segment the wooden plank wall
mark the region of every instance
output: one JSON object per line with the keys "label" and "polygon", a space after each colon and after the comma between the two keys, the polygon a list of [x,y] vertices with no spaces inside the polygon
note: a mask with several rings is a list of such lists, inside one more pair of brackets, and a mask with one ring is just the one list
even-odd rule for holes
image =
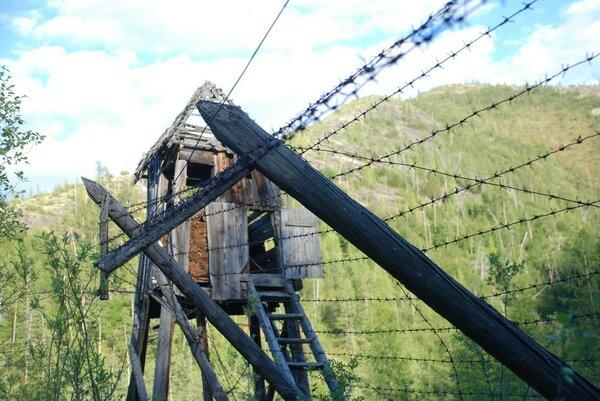
{"label": "wooden plank wall", "polygon": [[[281,262],[284,268],[284,277],[296,279],[307,278],[318,278],[323,277],[323,267],[321,263],[321,256],[319,235],[299,236],[301,235],[313,233],[318,230],[318,220],[315,215],[305,209],[288,209],[282,208],[280,221],[281,227],[280,247],[281,257]],[[295,265],[309,265],[299,267],[287,268]]]}
{"label": "wooden plank wall", "polygon": [[249,260],[247,218],[245,209],[238,207],[232,203],[213,202],[206,207],[209,254],[210,279],[212,287],[211,297],[215,300],[234,300],[242,298],[240,279],[240,273],[244,272]]}

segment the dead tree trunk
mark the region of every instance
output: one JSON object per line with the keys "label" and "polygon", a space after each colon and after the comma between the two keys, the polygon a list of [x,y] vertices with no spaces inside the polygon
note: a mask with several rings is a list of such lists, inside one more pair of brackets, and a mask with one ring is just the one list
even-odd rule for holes
{"label": "dead tree trunk", "polygon": [[[488,304],[473,294],[446,273],[417,248],[408,242],[374,214],[347,195],[281,142],[255,163],[255,168],[292,196],[377,263],[428,305],[545,397],[552,399],[558,396],[570,400],[600,400],[600,390],[584,378],[575,372],[566,380],[562,373],[568,365],[562,360],[546,350]],[[242,155],[273,142],[273,138],[237,107],[202,101],[196,105],[218,140],[238,154]]]}

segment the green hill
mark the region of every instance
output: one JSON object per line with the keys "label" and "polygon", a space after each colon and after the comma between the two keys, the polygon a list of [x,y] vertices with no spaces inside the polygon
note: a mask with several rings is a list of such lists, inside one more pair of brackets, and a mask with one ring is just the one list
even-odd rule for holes
{"label": "green hill", "polygon": [[[581,202],[598,200],[600,137],[593,137],[492,181],[498,185],[481,184],[422,207],[418,206],[473,182],[453,175],[481,179],[513,167],[600,130],[600,87],[541,88],[489,111],[389,159],[394,165],[375,163],[333,180],[345,191],[384,219],[415,208],[390,221],[390,225],[419,248],[430,248],[429,257],[476,294],[509,293],[485,299],[516,322],[536,340],[566,360],[596,385],[600,385],[600,326],[597,316],[600,306],[600,246],[597,233],[599,209],[538,194],[545,193]],[[306,281],[301,297],[326,350],[340,365],[345,379],[349,381],[353,396],[368,400],[459,399],[472,400],[525,398],[535,394],[458,332],[452,329],[430,330],[450,325],[414,298],[371,261],[359,260],[325,264],[325,279]],[[393,99],[321,144],[322,151],[309,151],[303,155],[326,175],[333,176],[364,164],[367,158],[384,155],[461,119],[476,109],[495,103],[522,89],[508,86],[454,85],[438,88],[408,100]],[[49,243],[36,236],[44,229],[67,234],[64,252],[71,252],[85,242],[97,243],[98,208],[88,200],[81,185],[66,185],[52,192],[18,201],[31,228],[23,244],[34,261],[33,293],[48,293],[58,279],[44,251]],[[134,260],[127,269],[121,269],[112,286],[116,291],[109,302],[93,303],[90,332],[108,370],[123,366],[131,322],[132,283]],[[40,307],[28,316],[25,298],[1,310],[0,339],[5,344],[26,344],[29,337],[41,342],[49,331],[40,310],[56,311],[56,300],[40,298]],[[249,399],[252,390],[251,371],[214,330],[211,335],[217,370],[226,388],[234,387],[237,399]],[[201,386],[199,374],[182,335],[176,331],[172,391],[174,400],[197,400]],[[289,143],[307,147],[378,100],[377,96],[353,101],[323,121],[296,135]],[[322,235],[323,259],[329,261],[358,257],[362,254],[335,233]],[[126,176],[106,177],[102,180],[127,205],[142,201],[141,189],[128,187]],[[0,386],[0,393],[33,397],[24,390],[16,390],[25,369],[25,362],[2,366],[8,377]],[[16,270],[9,261],[19,260],[16,246],[6,241],[0,244],[5,271]],[[96,273],[91,266],[95,256],[92,251],[80,265],[82,283]],[[122,395],[127,379],[126,373],[119,382],[117,393]],[[152,369],[153,349],[149,350],[148,369]],[[80,292],[93,293],[95,282]],[[319,383],[316,393],[324,392]],[[339,150],[347,155],[326,151]],[[477,232],[492,230],[483,236]]]}

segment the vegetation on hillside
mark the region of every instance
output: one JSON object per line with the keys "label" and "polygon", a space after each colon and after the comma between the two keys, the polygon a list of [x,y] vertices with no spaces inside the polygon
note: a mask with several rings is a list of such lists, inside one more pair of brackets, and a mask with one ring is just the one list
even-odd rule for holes
{"label": "vegetation on hillside", "polygon": [[[66,184],[49,193],[11,201],[31,228],[17,239],[0,238],[3,273],[14,277],[0,292],[0,368],[5,373],[0,380],[0,399],[22,400],[55,399],[119,399],[126,391],[128,372],[126,345],[130,337],[135,259],[110,278],[111,300],[103,303],[94,299],[98,276],[92,265],[98,254],[98,208],[87,197],[81,184]],[[545,196],[483,184],[391,220],[390,225],[420,249],[467,236],[474,236],[428,251],[428,255],[448,273],[522,327],[533,338],[563,358],[593,383],[600,386],[600,320],[600,241],[597,234],[598,212],[596,207],[579,207],[477,236],[478,232],[578,204]],[[434,400],[512,400],[537,394],[398,284],[370,260],[325,264],[325,279],[305,280],[301,298],[322,342],[355,399]],[[394,162],[410,164],[481,179],[600,129],[600,99],[598,87],[543,88],[501,107],[390,159]],[[506,86],[455,85],[439,88],[409,100],[392,100],[323,143],[322,147],[371,157],[386,153],[460,119],[473,110],[511,95],[517,89]],[[375,164],[335,179],[337,185],[385,219],[471,182],[403,165]],[[493,181],[581,201],[598,200],[600,138],[595,137]],[[252,398],[252,371],[216,331],[210,330],[211,358],[225,388],[239,401]],[[175,330],[171,393],[173,401],[194,400],[201,394],[201,377],[182,334]],[[291,140],[294,146],[308,145],[373,102],[373,97],[356,100]],[[330,177],[364,163],[362,159],[311,150],[303,156]],[[98,179],[125,205],[143,201],[141,187],[130,187],[128,174],[111,176],[100,170]],[[347,259],[363,255],[335,232],[321,236],[323,260]],[[311,374],[318,399],[329,399],[316,371]],[[153,372],[154,330],[148,351],[147,372]],[[6,303],[6,294],[20,294]],[[151,389],[151,375],[146,375],[147,385]],[[565,369],[564,380],[569,380],[569,369]],[[143,208],[135,216],[143,220]],[[111,237],[119,232],[111,226]]]}

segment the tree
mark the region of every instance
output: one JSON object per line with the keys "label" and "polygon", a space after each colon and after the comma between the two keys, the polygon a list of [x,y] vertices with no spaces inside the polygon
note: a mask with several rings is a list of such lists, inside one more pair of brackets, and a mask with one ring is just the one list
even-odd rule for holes
{"label": "tree", "polygon": [[21,104],[24,97],[16,94],[8,70],[5,66],[0,66],[0,237],[10,238],[23,229],[25,225],[20,221],[21,213],[8,202],[11,198],[19,197],[23,192],[18,189],[18,184],[26,179],[20,167],[27,161],[26,149],[31,145],[39,144],[45,137],[36,132],[23,129],[24,121],[21,115]]}

